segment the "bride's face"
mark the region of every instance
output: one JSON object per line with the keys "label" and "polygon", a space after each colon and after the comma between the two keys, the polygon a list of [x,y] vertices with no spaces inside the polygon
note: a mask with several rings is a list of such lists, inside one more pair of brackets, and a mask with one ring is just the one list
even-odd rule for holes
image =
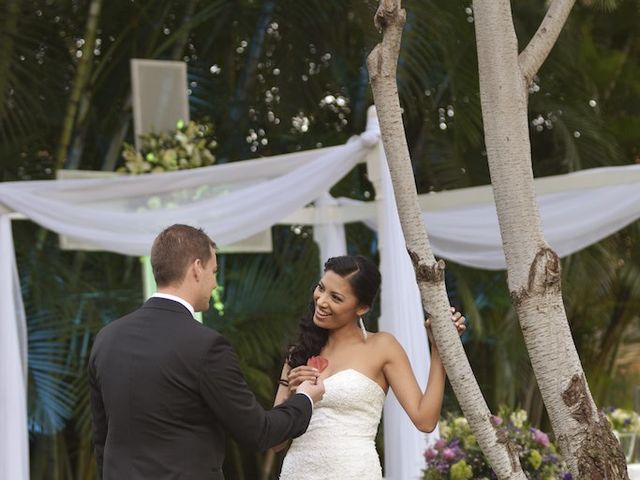
{"label": "bride's face", "polygon": [[355,295],[349,281],[334,272],[329,270],[323,276],[315,288],[313,295],[315,307],[313,319],[314,323],[321,328],[333,330],[354,322],[357,317],[364,314],[368,309],[360,305],[358,298]]}

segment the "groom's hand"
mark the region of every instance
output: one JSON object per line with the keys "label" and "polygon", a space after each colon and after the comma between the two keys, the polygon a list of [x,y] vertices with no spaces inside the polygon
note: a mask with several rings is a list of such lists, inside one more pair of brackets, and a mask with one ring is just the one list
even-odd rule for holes
{"label": "groom's hand", "polygon": [[318,378],[317,379],[315,384],[309,381],[305,381],[297,387],[297,393],[303,393],[309,396],[312,400],[314,404],[321,400],[325,392],[324,384],[322,379]]}

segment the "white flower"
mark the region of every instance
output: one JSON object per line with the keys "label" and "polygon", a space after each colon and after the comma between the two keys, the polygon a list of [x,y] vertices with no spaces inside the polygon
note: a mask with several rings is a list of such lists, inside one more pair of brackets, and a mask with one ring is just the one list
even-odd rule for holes
{"label": "white flower", "polygon": [[527,419],[527,413],[524,409],[520,409],[511,413],[510,418],[511,423],[517,428],[522,428],[524,423]]}

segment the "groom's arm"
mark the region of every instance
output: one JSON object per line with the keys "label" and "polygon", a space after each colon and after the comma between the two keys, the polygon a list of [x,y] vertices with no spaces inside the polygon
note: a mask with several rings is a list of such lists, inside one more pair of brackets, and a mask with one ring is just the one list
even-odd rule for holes
{"label": "groom's arm", "polygon": [[238,359],[229,342],[221,336],[216,335],[206,354],[200,374],[200,392],[218,420],[233,437],[241,443],[259,450],[265,450],[286,440],[301,435],[306,429],[311,418],[312,404],[310,398],[303,394],[296,394],[281,405],[269,411],[265,411],[249,388],[241,372]]}
{"label": "groom's arm", "polygon": [[104,450],[107,434],[107,424],[106,413],[104,407],[101,390],[97,380],[94,359],[91,355],[89,363],[89,376],[91,413],[93,422],[93,440],[97,466],[98,479],[102,479]]}

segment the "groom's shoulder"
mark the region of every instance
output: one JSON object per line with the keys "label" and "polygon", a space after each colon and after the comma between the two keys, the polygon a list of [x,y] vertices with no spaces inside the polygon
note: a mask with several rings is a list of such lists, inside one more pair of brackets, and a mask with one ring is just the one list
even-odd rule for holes
{"label": "groom's shoulder", "polygon": [[134,317],[139,308],[135,310],[115,319],[111,320],[98,331],[97,337],[102,336],[106,336],[118,330],[129,318]]}

